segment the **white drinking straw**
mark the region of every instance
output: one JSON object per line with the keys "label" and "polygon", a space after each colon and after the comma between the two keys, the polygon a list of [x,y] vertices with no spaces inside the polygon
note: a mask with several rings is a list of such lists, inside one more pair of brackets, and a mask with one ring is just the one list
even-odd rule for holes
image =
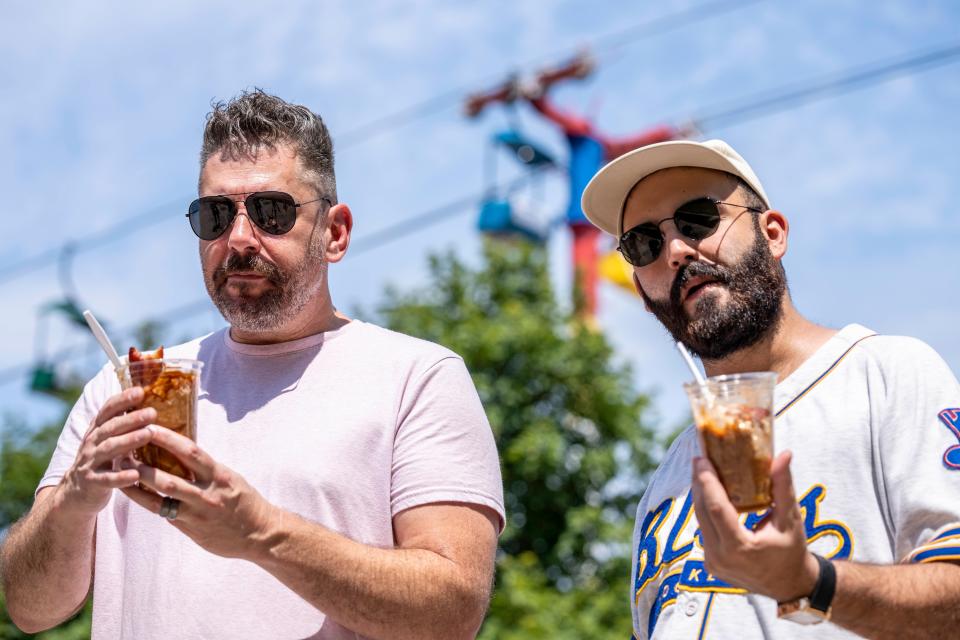
{"label": "white drinking straw", "polygon": [[696,381],[701,387],[705,386],[706,382],[699,369],[694,362],[689,352],[683,344],[679,340],[675,344],[677,348],[694,377]]}
{"label": "white drinking straw", "polygon": [[713,407],[714,403],[714,396],[710,391],[705,379],[694,362],[689,352],[681,342],[677,341],[675,344],[677,348],[694,377],[701,391],[706,402],[707,407]]}
{"label": "white drinking straw", "polygon": [[83,316],[97,341],[115,368],[120,369],[122,364],[116,350],[110,341],[104,330],[90,310],[84,310]]}

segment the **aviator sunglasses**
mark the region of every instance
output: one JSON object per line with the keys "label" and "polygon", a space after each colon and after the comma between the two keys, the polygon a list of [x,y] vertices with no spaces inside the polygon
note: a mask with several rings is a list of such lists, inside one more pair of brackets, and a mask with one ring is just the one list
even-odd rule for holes
{"label": "aviator sunglasses", "polygon": [[[288,193],[276,191],[251,192],[244,200],[246,214],[249,220],[265,233],[272,235],[281,235],[290,231],[296,222],[297,210],[301,206],[322,200],[331,203],[326,197],[298,203]],[[200,197],[192,202],[186,215],[193,231],[200,239],[209,241],[220,237],[231,225],[238,213],[237,203],[228,196],[244,194],[230,194]]]}
{"label": "aviator sunglasses", "polygon": [[618,249],[630,264],[637,267],[647,266],[657,259],[663,247],[664,238],[659,226],[669,220],[673,220],[679,233],[690,240],[699,241],[711,236],[718,229],[721,218],[718,205],[725,205],[742,208],[751,211],[763,213],[759,208],[725,202],[705,197],[693,200],[680,206],[671,217],[665,218],[655,223],[651,222],[643,223],[628,230],[620,236]]}

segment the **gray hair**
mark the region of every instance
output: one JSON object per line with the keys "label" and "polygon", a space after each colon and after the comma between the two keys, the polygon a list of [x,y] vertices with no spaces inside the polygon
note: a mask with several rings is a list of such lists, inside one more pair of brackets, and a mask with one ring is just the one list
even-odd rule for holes
{"label": "gray hair", "polygon": [[319,196],[329,198],[333,204],[337,202],[333,146],[328,130],[321,117],[302,105],[291,104],[256,87],[253,91],[244,91],[227,102],[220,101],[212,103],[212,110],[207,116],[200,159],[201,170],[212,155],[219,153],[222,160],[255,159],[261,150],[275,151],[279,145],[290,144],[296,152],[307,181],[313,184]]}

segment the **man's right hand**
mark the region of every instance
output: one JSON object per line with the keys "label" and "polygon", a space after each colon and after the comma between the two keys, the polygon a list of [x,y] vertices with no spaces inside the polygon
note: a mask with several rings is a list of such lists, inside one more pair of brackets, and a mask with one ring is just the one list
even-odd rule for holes
{"label": "man's right hand", "polygon": [[74,463],[58,486],[54,498],[58,507],[80,517],[96,516],[106,505],[114,489],[132,486],[139,481],[139,472],[133,468],[121,468],[121,461],[131,455],[134,450],[148,443],[153,432],[151,425],[156,419],[156,411],[152,407],[138,409],[143,400],[143,389],[136,387],[113,396],[104,404],[85,435]]}

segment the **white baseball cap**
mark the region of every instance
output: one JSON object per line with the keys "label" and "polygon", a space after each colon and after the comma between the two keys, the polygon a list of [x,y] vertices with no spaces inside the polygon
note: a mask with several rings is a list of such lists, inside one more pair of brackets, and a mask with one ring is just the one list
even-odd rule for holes
{"label": "white baseball cap", "polygon": [[628,195],[635,185],[646,176],[663,169],[677,167],[695,167],[719,170],[739,177],[757,193],[766,207],[771,207],[761,183],[749,164],[727,143],[717,138],[703,142],[687,141],[670,141],[644,146],[620,156],[603,167],[589,182],[582,195],[581,206],[587,218],[596,226],[617,238],[623,233],[622,224],[623,209]]}

